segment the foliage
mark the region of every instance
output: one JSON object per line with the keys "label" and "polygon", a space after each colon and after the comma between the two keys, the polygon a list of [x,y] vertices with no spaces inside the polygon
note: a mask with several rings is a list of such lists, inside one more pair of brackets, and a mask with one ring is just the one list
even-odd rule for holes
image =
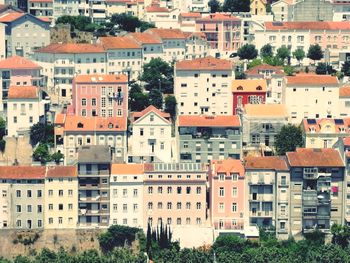
{"label": "foliage", "polygon": [[6,141],[3,139],[1,139],[0,142],[0,150],[3,154],[4,153],[6,145]]}
{"label": "foliage", "polygon": [[171,115],[172,119],[175,119],[176,115],[176,108],[177,102],[175,96],[171,95],[170,95],[165,98],[165,112],[169,113]]}
{"label": "foliage", "polygon": [[1,116],[0,119],[0,139],[4,139],[3,138],[6,134],[6,122]]}
{"label": "foliage", "polygon": [[56,152],[51,155],[51,160],[55,161],[56,164],[59,164],[60,162],[64,157],[64,155],[60,152]]}
{"label": "foliage", "polygon": [[267,44],[263,46],[260,50],[260,56],[263,58],[269,57],[273,57],[273,53],[272,46],[269,44]]}
{"label": "foliage", "polygon": [[324,245],[325,241],[325,234],[319,230],[317,229],[309,233],[304,233],[304,238],[305,236],[306,241],[315,245],[318,246]]}
{"label": "foliage", "polygon": [[347,62],[344,62],[341,68],[341,72],[343,72],[345,76],[346,76],[350,77],[350,61],[345,61]]}
{"label": "foliage", "polygon": [[250,0],[225,0],[223,7],[223,11],[226,12],[250,12]]}
{"label": "foliage", "polygon": [[278,155],[283,155],[287,152],[295,151],[296,147],[300,147],[303,145],[303,141],[302,132],[301,128],[291,124],[288,124],[283,126],[278,134],[277,133],[275,145],[276,149]]}
{"label": "foliage", "polygon": [[56,24],[70,24],[71,26],[71,31],[75,31],[73,30],[76,29],[80,31],[92,32],[99,27],[98,25],[91,22],[91,18],[86,16],[70,16],[66,15],[60,17],[56,20]]}
{"label": "foliage", "polygon": [[31,143],[32,145],[36,145],[38,143],[44,143],[53,145],[54,143],[54,127],[52,124],[38,123],[36,124],[34,124],[30,129],[30,137]]}
{"label": "foliage", "polygon": [[277,57],[282,60],[281,61],[285,62],[285,60],[290,58],[291,54],[290,55],[290,50],[286,47],[283,46],[277,49],[276,57]]}
{"label": "foliage", "polygon": [[245,75],[244,71],[236,69],[235,72],[235,79],[246,79],[246,75]]}
{"label": "foliage", "polygon": [[173,74],[173,66],[168,64],[168,63],[160,58],[152,58],[151,61],[143,66],[143,72],[141,76],[140,75],[140,80],[146,82],[145,87],[146,90],[150,91],[153,89],[160,89],[164,93],[169,93],[167,94],[173,93],[173,87],[174,83]]}
{"label": "foliage", "polygon": [[130,84],[129,97],[129,109],[132,111],[141,111],[148,107],[149,105],[149,99],[148,94],[145,94],[142,90],[141,86],[138,84],[134,82],[135,83]]}
{"label": "foliage", "polygon": [[254,59],[250,62],[249,62],[247,66],[248,68],[249,69],[262,64],[262,63],[261,59]]}
{"label": "foliage", "polygon": [[149,98],[150,104],[154,106],[159,109],[162,109],[163,105],[163,96],[160,90],[153,88],[149,93]]}
{"label": "foliage", "polygon": [[33,158],[35,161],[39,161],[44,164],[45,163],[51,160],[51,157],[49,153],[48,146],[46,143],[40,143],[33,153]]}
{"label": "foliage", "polygon": [[120,29],[129,32],[135,32],[137,28],[140,28],[141,33],[142,32],[150,28],[154,28],[154,25],[140,20],[136,17],[125,13],[121,13],[119,14],[113,14],[111,18],[111,23],[118,26],[119,28]]}
{"label": "foliage", "polygon": [[263,60],[263,62],[272,66],[282,66],[284,65],[284,61],[282,61],[279,57],[275,56],[273,57],[265,57]]}
{"label": "foliage", "polygon": [[317,74],[322,75],[331,74],[335,74],[336,72],[331,65],[327,65],[326,63],[318,63],[318,64],[315,71],[316,73]]}
{"label": "foliage", "polygon": [[335,244],[339,245],[343,248],[344,248],[348,247],[350,240],[350,230],[349,226],[345,225],[343,225],[333,224],[331,228],[332,238],[332,243]]}
{"label": "foliage", "polygon": [[285,65],[283,69],[286,75],[291,76],[294,74],[294,68],[292,66],[288,65],[286,67]]}
{"label": "foliage", "polygon": [[218,0],[210,0],[208,3],[208,5],[210,9],[210,13],[214,13],[218,12],[222,9],[221,4]]}
{"label": "foliage", "polygon": [[299,63],[300,65],[300,63],[305,57],[305,53],[303,49],[299,48],[297,49],[293,52],[293,56]]}
{"label": "foliage", "polygon": [[309,49],[308,50],[307,57],[312,60],[314,60],[314,62],[317,60],[321,60],[323,57],[323,53],[321,47],[317,44],[313,45],[310,45]]}
{"label": "foliage", "polygon": [[255,45],[251,44],[246,44],[244,45],[238,49],[237,54],[241,60],[248,59],[246,60],[251,60],[256,58],[258,54],[258,52],[256,48],[255,49]]}

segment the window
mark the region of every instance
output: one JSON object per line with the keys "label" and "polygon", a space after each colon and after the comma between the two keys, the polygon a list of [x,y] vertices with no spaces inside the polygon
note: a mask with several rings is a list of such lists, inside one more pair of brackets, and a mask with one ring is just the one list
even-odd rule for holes
{"label": "window", "polygon": [[182,187],[177,187],[177,194],[181,194],[182,190]]}
{"label": "window", "polygon": [[220,187],[219,190],[219,196],[222,197],[224,196],[224,187]]}
{"label": "window", "polygon": [[167,187],[167,193],[170,194],[172,193],[172,187]]}
{"label": "window", "polygon": [[27,205],[27,212],[30,213],[32,212],[32,206],[31,205]]}
{"label": "window", "polygon": [[140,136],[143,136],[144,134],[144,129],[142,128],[140,128]]}
{"label": "window", "polygon": [[158,187],[158,193],[161,194],[162,194],[162,190],[163,188],[162,187]]}
{"label": "window", "polygon": [[68,196],[73,196],[73,190],[68,190]]}
{"label": "window", "polygon": [[138,189],[133,189],[133,195],[134,197],[138,197]]}
{"label": "window", "polygon": [[148,209],[151,210],[153,209],[153,204],[154,203],[150,202],[148,204]]}
{"label": "window", "polygon": [[123,204],[123,212],[126,213],[128,209],[127,208],[127,204]]}
{"label": "window", "polygon": [[172,209],[172,204],[173,203],[169,202],[167,204],[167,209]]}
{"label": "window", "polygon": [[190,194],[191,192],[191,187],[186,187],[186,194]]}
{"label": "window", "polygon": [[21,213],[21,205],[16,205],[16,211],[17,213]]}
{"label": "window", "polygon": [[153,193],[153,187],[148,187],[148,193],[151,194]]}
{"label": "window", "polygon": [[53,224],[53,218],[49,218],[49,224]]}
{"label": "window", "polygon": [[237,187],[233,187],[232,190],[232,196],[235,197],[237,196]]}
{"label": "window", "polygon": [[181,209],[182,205],[181,202],[177,202],[177,209]]}
{"label": "window", "polygon": [[16,190],[16,197],[21,197],[21,190]]}
{"label": "window", "polygon": [[197,210],[201,209],[201,203],[199,202],[197,202],[196,205]]}
{"label": "window", "polygon": [[68,204],[68,210],[73,210],[73,204]]}
{"label": "window", "polygon": [[59,210],[63,210],[63,204],[59,204],[58,207]]}
{"label": "window", "polygon": [[53,204],[49,204],[49,210],[53,210]]}
{"label": "window", "polygon": [[27,197],[32,197],[32,193],[31,190],[27,190]]}
{"label": "window", "polygon": [[196,189],[196,193],[199,194],[201,194],[201,187],[197,187]]}
{"label": "window", "polygon": [[63,190],[59,190],[59,196],[63,196]]}
{"label": "window", "polygon": [[86,99],[84,97],[81,101],[81,105],[83,106],[86,106]]}
{"label": "window", "polygon": [[237,212],[237,203],[232,203],[232,212]]}
{"label": "window", "polygon": [[220,181],[224,181],[225,177],[225,174],[222,174],[222,173],[218,175]]}
{"label": "window", "polygon": [[42,205],[37,205],[37,213],[42,213]]}
{"label": "window", "polygon": [[191,203],[190,202],[186,202],[186,209],[189,209],[187,210],[191,209]]}

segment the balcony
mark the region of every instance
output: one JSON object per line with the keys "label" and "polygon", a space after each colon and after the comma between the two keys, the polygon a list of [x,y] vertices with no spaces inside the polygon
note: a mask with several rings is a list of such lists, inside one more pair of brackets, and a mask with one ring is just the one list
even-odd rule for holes
{"label": "balcony", "polygon": [[250,217],[273,217],[273,212],[271,211],[260,211],[256,212],[250,211],[249,214]]}
{"label": "balcony", "polygon": [[109,170],[100,170],[88,171],[84,171],[80,170],[79,172],[79,176],[86,176],[93,175],[91,176],[104,175],[109,175],[110,171],[109,173]]}
{"label": "balcony", "polygon": [[79,216],[92,216],[105,215],[109,215],[109,210],[95,209],[79,209]]}
{"label": "balcony", "polygon": [[308,206],[317,206],[318,200],[317,195],[317,191],[315,190],[303,190],[302,198],[303,204],[303,205]]}

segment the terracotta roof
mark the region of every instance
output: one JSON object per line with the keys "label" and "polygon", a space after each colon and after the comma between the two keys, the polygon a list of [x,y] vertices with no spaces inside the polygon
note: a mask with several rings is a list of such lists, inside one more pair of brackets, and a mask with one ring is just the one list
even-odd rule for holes
{"label": "terracotta roof", "polygon": [[130,37],[137,41],[140,44],[160,44],[163,42],[158,38],[156,37],[151,34],[145,33],[135,32],[137,33],[130,33],[126,36],[129,37]]}
{"label": "terracotta roof", "polygon": [[147,30],[144,32],[149,33],[155,35],[162,39],[184,39],[186,38],[184,33],[179,29],[168,29],[156,28],[152,28]]}
{"label": "terracotta roof", "polygon": [[265,79],[241,79],[237,80],[233,80],[232,83],[232,91],[236,93],[239,92],[266,92],[267,88],[267,84]]}
{"label": "terracotta roof", "polygon": [[144,170],[144,165],[142,164],[119,164],[113,163],[111,166],[111,174],[114,175],[134,175],[143,174]]}
{"label": "terracotta roof", "polygon": [[338,151],[334,149],[327,148],[319,149],[303,148],[299,148],[294,152],[290,152],[286,153],[290,166],[295,167],[344,167],[344,164],[340,155]]}
{"label": "terracotta roof", "polygon": [[196,20],[196,21],[200,22],[217,21],[240,21],[240,19],[239,18],[234,16],[229,13],[214,13],[216,14],[211,14],[207,16]]}
{"label": "terracotta roof", "polygon": [[133,121],[135,121],[145,115],[149,113],[149,112],[153,112],[158,115],[164,118],[169,121],[170,115],[171,114],[162,111],[158,109],[152,105],[151,105],[147,107],[147,108],[140,112],[133,112],[132,115]]}
{"label": "terracotta roof", "polygon": [[[331,133],[350,133],[350,118],[329,119],[325,118],[323,119],[303,119],[302,126],[304,130],[305,133],[318,133],[320,132],[328,134]],[[329,126],[334,127],[334,130],[329,130],[329,128],[322,130],[323,127]]]}
{"label": "terracotta roof", "polygon": [[55,119],[55,124],[64,124],[65,120],[65,116],[67,115],[61,113],[57,113],[59,114],[56,114]]}
{"label": "terracotta roof", "polygon": [[350,30],[350,23],[347,22],[349,21],[337,21],[339,22],[330,21],[324,22],[326,21],[314,21],[310,22],[306,21],[307,22],[265,22],[265,26],[266,30],[308,30],[306,31],[313,30]]}
{"label": "terracotta roof", "polygon": [[270,170],[285,171],[289,170],[288,167],[286,160],[284,157],[274,156],[270,156],[258,157],[250,156],[245,158],[245,169],[263,169]]}
{"label": "terracotta roof", "polygon": [[72,177],[77,177],[78,174],[76,166],[50,166],[47,168],[47,172],[46,177],[53,178]]}
{"label": "terracotta roof", "polygon": [[[211,161],[211,167],[213,172],[216,173],[238,173],[240,177],[244,177],[244,167],[241,161],[229,158],[230,159],[222,160],[215,160]],[[215,166],[215,171],[214,169]]]}
{"label": "terracotta roof", "polygon": [[339,97],[343,98],[348,97],[350,97],[350,86],[344,86],[340,88],[339,91]]}
{"label": "terracotta roof", "polygon": [[179,117],[178,116],[179,122],[178,126],[183,127],[237,127],[241,126],[240,120],[238,116],[239,115],[231,115],[233,116],[225,115],[216,116],[194,115],[181,115]]}
{"label": "terracotta roof", "polygon": [[0,61],[0,69],[41,69],[41,67],[37,64],[25,58],[18,56],[13,56],[6,59]]}
{"label": "terracotta roof", "polygon": [[251,116],[255,116],[264,118],[273,117],[288,117],[288,113],[285,105],[281,104],[247,104],[244,106],[245,114]]}
{"label": "terracotta roof", "polygon": [[38,93],[38,87],[34,86],[10,86],[9,88],[8,95],[8,99],[37,99],[39,94]]}
{"label": "terracotta roof", "polygon": [[338,80],[336,76],[327,75],[307,74],[298,74],[294,76],[286,76],[286,80],[287,86],[290,85],[294,86],[295,85],[305,85],[314,86],[333,85],[337,86],[339,84]]}
{"label": "terracotta roof", "polygon": [[344,147],[345,146],[350,147],[350,136],[343,138]]}
{"label": "terracotta roof", "polygon": [[11,12],[7,13],[0,17],[0,22],[5,23],[9,23],[14,21],[25,15],[25,13],[15,12]]}
{"label": "terracotta roof", "polygon": [[106,75],[101,74],[101,75],[96,74],[93,74],[89,75],[78,75],[74,78],[74,82],[77,83],[126,83],[128,82],[128,78],[126,75],[122,74],[118,75],[110,74],[109,75],[105,74]]}
{"label": "terracotta roof", "polygon": [[145,11],[149,13],[156,12],[162,12],[162,13],[166,12],[166,13],[170,12],[170,10],[164,7],[161,7],[156,5],[152,5],[147,7],[146,6]]}
{"label": "terracotta roof", "polygon": [[126,131],[127,127],[127,122],[126,118],[122,117],[102,117],[98,116],[94,117],[86,117],[80,116],[66,115],[64,119],[64,131],[84,132],[85,131],[109,131],[113,132],[122,131]]}
{"label": "terracotta roof", "polygon": [[185,60],[177,62],[175,66],[176,70],[215,70],[219,71],[224,70],[232,71],[233,67],[233,63],[231,61],[223,59],[219,59],[209,56],[209,57],[193,59],[194,60]]}
{"label": "terracotta roof", "polygon": [[187,39],[193,36],[197,36],[198,37],[206,40],[206,36],[204,32],[184,32],[184,36],[185,35]]}
{"label": "terracotta roof", "polygon": [[52,18],[48,17],[37,17],[38,19],[44,22],[49,23],[51,22]]}
{"label": "terracotta roof", "polygon": [[124,36],[122,37],[102,37],[99,39],[102,46],[106,49],[138,49],[142,47],[133,39]]}
{"label": "terracotta roof", "polygon": [[200,18],[201,16],[201,14],[197,12],[190,12],[186,13],[180,13],[180,16],[184,18]]}
{"label": "terracotta roof", "polygon": [[263,75],[263,72],[261,71],[266,71],[268,70],[274,72],[271,74],[281,75],[285,75],[284,71],[283,73],[283,68],[278,66],[273,66],[266,64],[260,64],[262,65],[258,65],[249,69],[244,73],[247,75]]}
{"label": "terracotta roof", "polygon": [[3,179],[15,179],[19,180],[30,179],[45,179],[46,167],[40,166],[0,166],[0,178]]}
{"label": "terracotta roof", "polygon": [[94,44],[86,44],[78,43],[80,44],[72,43],[66,43],[64,44],[51,44],[36,51],[34,52],[43,53],[66,53],[70,54],[81,53],[103,53],[105,52],[104,48],[100,45]]}

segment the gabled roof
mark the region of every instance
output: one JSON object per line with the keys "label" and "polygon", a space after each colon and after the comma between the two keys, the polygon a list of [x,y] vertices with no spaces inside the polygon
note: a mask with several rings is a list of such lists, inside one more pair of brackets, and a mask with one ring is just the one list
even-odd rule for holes
{"label": "gabled roof", "polygon": [[140,44],[161,44],[162,42],[159,38],[151,34],[147,33],[144,33],[137,32],[133,33],[130,33],[126,36],[132,38],[138,42]]}
{"label": "gabled roof", "polygon": [[77,83],[126,83],[128,82],[128,78],[126,75],[122,74],[118,75],[112,74],[93,74],[89,75],[78,75],[74,78],[74,82]]}
{"label": "gabled roof", "polygon": [[10,57],[0,61],[0,69],[41,69],[41,67],[37,64],[25,58],[18,56],[13,56],[11,57]]}
{"label": "gabled roof", "polygon": [[210,56],[208,57],[202,58],[198,58],[191,60],[185,60],[177,62],[176,61],[175,68],[177,70],[196,70],[194,71],[203,70],[208,70],[223,71],[221,70],[232,71],[233,69],[233,64],[231,61],[223,59],[218,59]]}
{"label": "gabled roof", "polygon": [[136,175],[143,174],[144,170],[144,165],[142,164],[121,164],[113,163],[111,166],[111,174],[114,175]]}
{"label": "gabled roof", "polygon": [[288,117],[288,113],[285,105],[281,104],[245,104],[244,109],[245,115],[257,117],[266,118],[272,117],[273,118],[281,118],[285,117],[286,118]]}
{"label": "gabled roof", "polygon": [[305,30],[307,31],[312,30],[350,30],[350,23],[348,23],[348,21],[307,21],[303,22],[266,22],[264,23],[266,30]]}
{"label": "gabled roof", "polygon": [[250,156],[245,158],[245,169],[253,169],[273,170],[280,171],[289,171],[288,166],[285,158],[284,157],[274,156],[268,156],[260,157]]}
{"label": "gabled roof", "polygon": [[46,177],[49,178],[55,178],[72,177],[77,177],[78,174],[76,166],[48,166],[47,169]]}
{"label": "gabled roof", "polygon": [[155,13],[157,12],[162,13],[166,13],[170,12],[170,10],[164,7],[160,7],[159,5],[152,5],[147,7],[146,6],[145,11],[148,13]]}
{"label": "gabled roof", "polygon": [[190,12],[186,13],[180,13],[180,16],[184,18],[200,18],[202,16],[201,13],[197,12]]}
{"label": "gabled roof", "polygon": [[266,64],[263,64],[252,67],[245,72],[246,75],[260,75],[264,74],[259,72],[263,71],[267,71],[268,70],[274,72],[271,74],[281,75],[285,75],[284,71],[283,73],[283,68],[279,66],[273,66]]}
{"label": "gabled roof", "polygon": [[39,95],[39,91],[38,87],[34,86],[10,86],[9,88],[8,95],[8,99],[37,99]]}
{"label": "gabled roof", "polygon": [[230,159],[222,160],[215,160],[211,161],[211,164],[212,170],[215,174],[220,173],[238,173],[240,177],[244,177],[244,167],[241,161],[239,160],[228,158]]}
{"label": "gabled roof", "polygon": [[229,13],[214,13],[216,14],[211,14],[209,15],[196,20],[198,22],[208,22],[212,21],[215,22],[222,21],[220,22],[227,21],[240,21],[240,18],[236,17]]}
{"label": "gabled roof", "polygon": [[343,138],[344,147],[345,146],[350,147],[350,136]]}
{"label": "gabled roof", "polygon": [[124,37],[102,37],[99,39],[102,46],[106,49],[140,49],[141,47],[134,39],[123,36]]}
{"label": "gabled roof", "polygon": [[147,30],[144,32],[149,33],[155,35],[162,39],[185,39],[186,37],[184,33],[179,29],[171,29],[155,28],[151,28]]}
{"label": "gabled roof", "polygon": [[265,79],[239,79],[237,80],[233,80],[232,83],[232,92],[236,92],[234,93],[241,92],[266,92],[267,88],[267,84]]}
{"label": "gabled roof", "polygon": [[291,167],[344,167],[343,161],[338,151],[334,149],[327,148],[319,149],[303,148],[299,148],[294,152],[290,152],[286,153],[289,163]]}
{"label": "gabled roof", "polygon": [[316,86],[324,86],[328,85],[333,86],[338,86],[339,82],[336,76],[327,75],[309,74],[296,74],[298,75],[290,76],[286,76],[286,82],[287,86],[301,85]]}
{"label": "gabled roof", "polygon": [[241,125],[238,115],[217,115],[213,116],[197,115],[180,115],[178,118],[178,126],[181,127],[240,127]]}
{"label": "gabled roof", "polygon": [[78,43],[80,44],[72,43],[67,43],[63,44],[51,44],[45,47],[41,48],[34,52],[41,53],[45,53],[64,54],[68,54],[87,53],[105,53],[105,49],[100,45],[94,44],[88,44]]}
{"label": "gabled roof", "polygon": [[46,167],[40,166],[0,166],[0,178],[3,179],[13,179],[22,180],[41,179],[45,179]]}
{"label": "gabled roof", "polygon": [[321,132],[322,127],[329,125],[333,126],[335,128],[334,130],[330,130],[325,133],[327,133],[331,134],[332,133],[350,133],[350,128],[349,130],[350,124],[350,118],[341,118],[337,119],[326,118],[322,119],[303,119],[303,123],[302,127],[304,128],[304,132],[307,133],[314,132],[312,133],[317,133]]}
{"label": "gabled roof", "polygon": [[162,111],[158,109],[152,105],[151,105],[147,107],[147,108],[140,112],[133,112],[132,115],[133,122],[134,122],[151,112],[152,112],[158,115],[163,118],[168,122],[170,123],[169,118],[170,120],[170,114]]}
{"label": "gabled roof", "polygon": [[10,12],[0,16],[0,22],[3,23],[10,23],[16,20],[25,15],[25,13],[17,12]]}
{"label": "gabled roof", "polygon": [[342,86],[344,87],[340,87],[339,92],[339,97],[342,98],[346,98],[350,97],[350,86]]}

